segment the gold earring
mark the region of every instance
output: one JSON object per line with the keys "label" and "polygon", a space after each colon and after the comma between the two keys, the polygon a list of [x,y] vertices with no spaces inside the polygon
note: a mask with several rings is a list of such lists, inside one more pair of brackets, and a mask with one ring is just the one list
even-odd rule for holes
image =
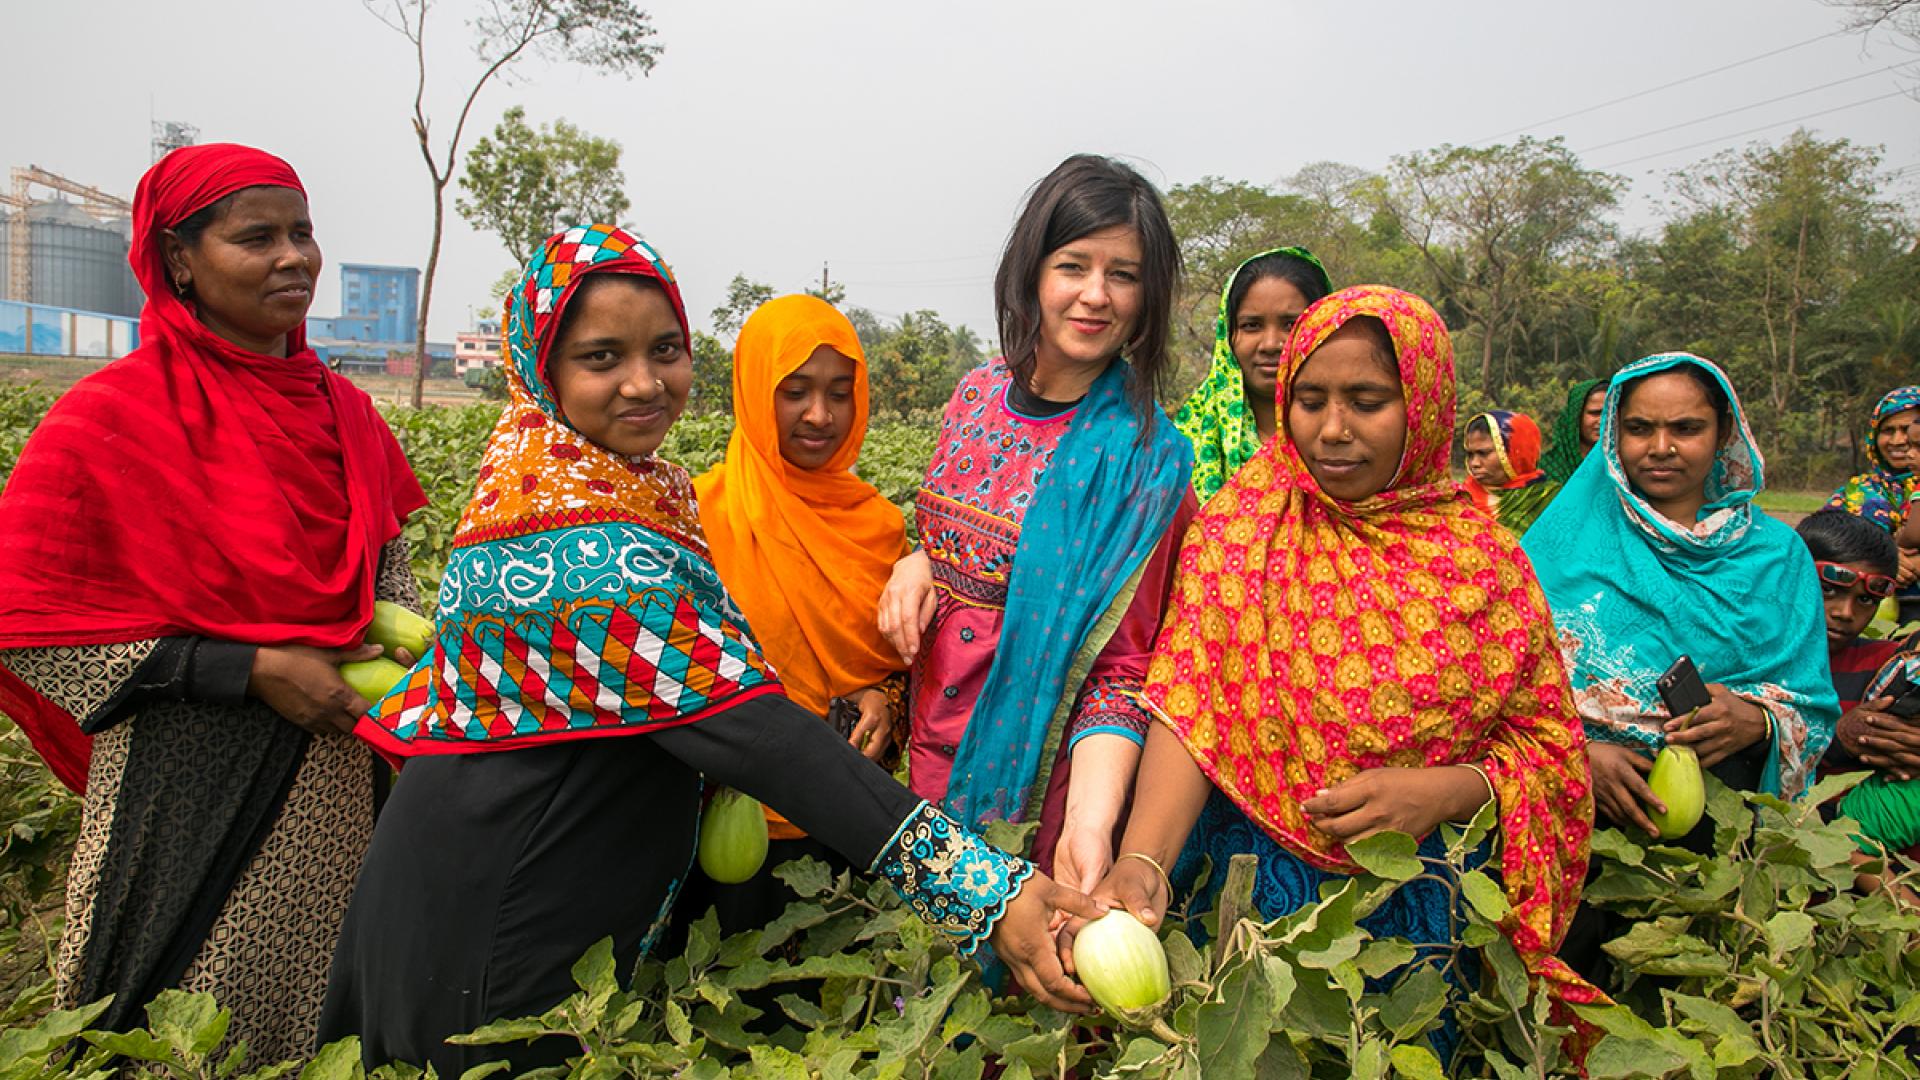
{"label": "gold earring", "polygon": [[190,282],[186,279],[175,278],[172,283],[177,295],[184,299],[187,295]]}

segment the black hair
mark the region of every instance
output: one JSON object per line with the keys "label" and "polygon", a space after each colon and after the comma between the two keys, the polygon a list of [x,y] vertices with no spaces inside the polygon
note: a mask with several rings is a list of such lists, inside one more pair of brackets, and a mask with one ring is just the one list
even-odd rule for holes
{"label": "black hair", "polygon": [[1478,433],[1485,434],[1492,440],[1492,419],[1487,413],[1481,413],[1474,416],[1468,423],[1463,432],[1463,437]]}
{"label": "black hair", "polygon": [[239,192],[235,191],[209,204],[170,227],[170,231],[187,247],[196,247],[205,232],[228,212]]}
{"label": "black hair", "polygon": [[1276,279],[1286,281],[1298,290],[1310,306],[1331,292],[1331,283],[1324,269],[1309,260],[1287,251],[1274,251],[1257,257],[1247,263],[1235,274],[1228,291],[1226,313],[1229,328],[1237,319],[1239,310],[1252,286],[1261,280]]}
{"label": "black hair", "polygon": [[[591,290],[598,290],[605,281],[616,279],[624,280],[640,286],[658,289],[664,294],[664,290],[656,280],[644,274],[602,272],[586,274],[574,285],[571,293],[567,295],[561,309],[559,320],[548,342],[548,349],[564,339],[578,309],[578,302]],[[691,349],[693,343],[689,340],[686,347]]]}
{"label": "black hair", "polygon": [[1005,358],[1016,379],[1030,389],[1041,329],[1037,290],[1044,260],[1057,249],[1103,229],[1124,225],[1138,232],[1142,256],[1141,276],[1142,304],[1132,340],[1123,347],[1130,363],[1126,393],[1143,422],[1157,409],[1157,397],[1172,373],[1173,362],[1169,347],[1172,302],[1180,274],[1179,250],[1158,191],[1134,169],[1104,156],[1081,154],[1069,157],[1034,186],[1010,234],[995,276],[996,324]]}
{"label": "black hair", "polygon": [[1891,534],[1873,523],[1842,509],[1831,508],[1818,511],[1803,520],[1796,529],[1816,561],[1838,563],[1866,563],[1879,573],[1891,577],[1897,572],[1899,560],[1898,548]]}
{"label": "black hair", "polygon": [[1733,424],[1731,404],[1727,391],[1718,378],[1706,368],[1696,363],[1682,363],[1674,366],[1638,376],[1624,384],[1621,389],[1619,407],[1623,413],[1634,392],[1647,380],[1657,375],[1681,373],[1693,380],[1706,395],[1715,413],[1717,424],[1717,434],[1723,443],[1731,435]]}

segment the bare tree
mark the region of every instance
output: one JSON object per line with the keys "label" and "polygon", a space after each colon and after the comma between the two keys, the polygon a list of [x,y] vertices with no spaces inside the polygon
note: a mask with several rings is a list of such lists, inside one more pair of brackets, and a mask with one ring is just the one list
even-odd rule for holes
{"label": "bare tree", "polygon": [[433,203],[432,238],[421,287],[415,345],[417,358],[411,404],[421,406],[428,363],[427,324],[444,231],[447,188],[454,179],[466,125],[482,89],[529,54],[627,76],[650,71],[660,51],[648,15],[629,0],[485,0],[481,12],[469,21],[482,70],[466,92],[449,138],[436,146],[426,106],[429,73],[425,49],[431,0],[362,0],[369,12],[413,45],[417,74],[412,123],[430,178]]}

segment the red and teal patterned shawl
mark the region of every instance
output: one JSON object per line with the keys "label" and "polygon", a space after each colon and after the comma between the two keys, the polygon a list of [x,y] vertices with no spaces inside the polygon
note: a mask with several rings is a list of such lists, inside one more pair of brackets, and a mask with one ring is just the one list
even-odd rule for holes
{"label": "red and teal patterned shawl", "polygon": [[710,560],[688,476],[680,467],[655,457],[632,458],[601,448],[568,425],[558,409],[544,362],[559,320],[580,281],[590,274],[621,273],[647,278],[663,289],[685,329],[684,305],[670,269],[646,243],[612,226],[598,225],[558,233],[537,253],[508,305],[509,401],[494,429],[438,595],[437,644],[359,725],[358,733],[390,757],[505,750],[572,739],[641,733],[701,719],[748,698],[780,689]]}

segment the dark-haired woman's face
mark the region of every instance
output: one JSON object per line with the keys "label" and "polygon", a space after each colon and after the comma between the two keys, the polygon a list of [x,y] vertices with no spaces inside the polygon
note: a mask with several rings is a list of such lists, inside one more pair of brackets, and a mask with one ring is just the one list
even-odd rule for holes
{"label": "dark-haired woman's face", "polygon": [[1072,241],[1049,254],[1042,265],[1037,288],[1042,323],[1036,358],[1042,367],[1071,367],[1106,364],[1121,352],[1134,333],[1143,301],[1141,240],[1133,227],[1119,224]]}
{"label": "dark-haired woman's face", "polygon": [[579,291],[570,299],[563,334],[550,345],[547,370],[561,413],[568,423],[597,446],[622,455],[642,457],[656,450],[684,407],[693,380],[687,340],[669,300],[663,290],[622,275],[610,275],[590,289]]}
{"label": "dark-haired woman's face", "polygon": [[1662,513],[1682,525],[1692,526],[1704,501],[1705,487],[1718,453],[1725,441],[1714,405],[1704,388],[1691,376],[1672,370],[1646,377],[1628,390],[1621,403],[1618,443],[1620,462],[1632,486]]}
{"label": "dark-haired woman's face", "polygon": [[1466,432],[1462,443],[1466,467],[1470,476],[1484,487],[1494,487],[1508,482],[1511,478],[1497,453],[1495,444],[1489,432],[1477,427]]}
{"label": "dark-haired woman's face", "polygon": [[1248,398],[1272,402],[1276,399],[1278,374],[1288,338],[1296,321],[1309,305],[1305,296],[1293,283],[1278,277],[1265,277],[1254,282],[1248,289],[1234,317],[1230,333],[1230,345],[1242,372]]}
{"label": "dark-haired woman's face", "polygon": [[298,191],[283,187],[251,187],[235,193],[228,207],[190,246],[168,232],[163,246],[168,272],[176,287],[184,284],[200,321],[221,338],[252,352],[285,356],[286,336],[303,324],[312,300],[314,284],[323,263],[305,199]]}
{"label": "dark-haired woman's face", "polygon": [[1407,412],[1403,387],[1391,357],[1382,357],[1373,339],[1351,322],[1328,336],[1295,374],[1289,396],[1285,428],[1313,478],[1328,495],[1345,502],[1358,502],[1386,490],[1398,472],[1407,437]]}
{"label": "dark-haired woman's face", "polygon": [[1588,452],[1597,444],[1608,388],[1607,384],[1603,383],[1589,392],[1583,404],[1580,427],[1580,436],[1582,455]]}
{"label": "dark-haired woman's face", "polygon": [[1920,466],[1920,445],[1916,445],[1916,439],[1920,439],[1920,409],[1907,409],[1884,417],[1876,425],[1875,444],[1890,469],[1896,472],[1911,471]]}

